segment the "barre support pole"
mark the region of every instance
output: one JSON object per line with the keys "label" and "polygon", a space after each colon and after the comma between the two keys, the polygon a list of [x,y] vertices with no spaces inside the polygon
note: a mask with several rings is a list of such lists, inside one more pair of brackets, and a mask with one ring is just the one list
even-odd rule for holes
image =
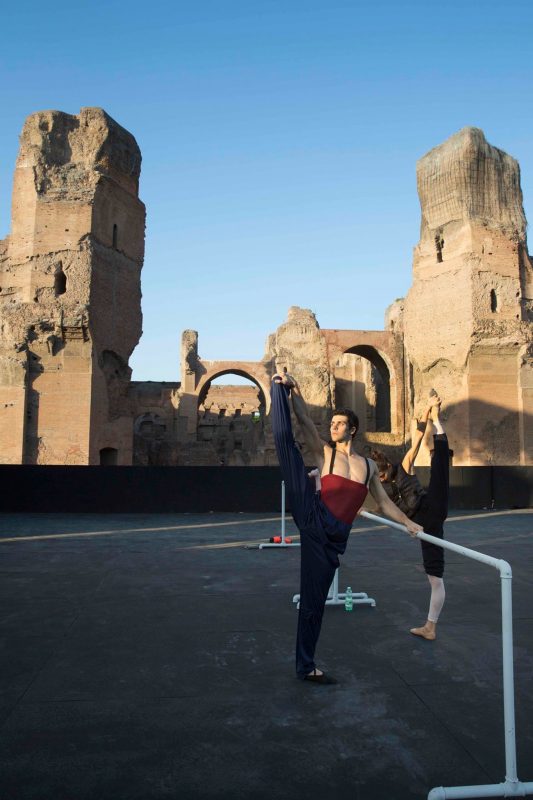
{"label": "barre support pole", "polygon": [[281,542],[273,542],[263,543],[259,545],[259,549],[270,548],[274,548],[301,547],[300,542],[286,542],[286,515],[285,484],[283,480],[281,483]]}
{"label": "barre support pole", "polygon": [[[346,592],[339,592],[339,568],[337,568],[331,585],[328,591],[328,595],[325,604],[327,606],[345,606]],[[352,592],[352,597],[353,605],[369,605],[373,607],[377,606],[374,598],[370,598],[366,592]],[[300,604],[300,593],[293,595],[293,601],[296,605],[299,610]]]}

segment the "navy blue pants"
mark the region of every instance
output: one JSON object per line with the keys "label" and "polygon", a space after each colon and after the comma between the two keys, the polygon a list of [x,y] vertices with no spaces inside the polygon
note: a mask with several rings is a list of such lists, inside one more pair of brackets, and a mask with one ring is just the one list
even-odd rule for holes
{"label": "navy blue pants", "polygon": [[285,484],[289,508],[301,535],[300,606],[299,610],[296,649],[296,673],[301,678],[315,669],[314,654],[320,632],[325,604],[330,586],[339,563],[339,555],[345,551],[351,526],[335,518],[320,499],[320,494],[315,491],[315,481],[310,479],[301,454],[295,442],[292,430],[288,397],[289,391],[285,385],[273,382],[271,392],[271,420],[275,444],[282,474]]}

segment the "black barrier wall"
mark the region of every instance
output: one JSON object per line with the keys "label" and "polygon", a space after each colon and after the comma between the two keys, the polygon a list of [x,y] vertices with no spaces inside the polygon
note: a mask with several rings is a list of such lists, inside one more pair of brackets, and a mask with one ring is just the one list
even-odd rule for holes
{"label": "black barrier wall", "polygon": [[[252,512],[279,512],[281,504],[281,475],[278,467],[164,467],[38,466],[0,465],[0,511],[9,512],[115,513]],[[533,506],[533,467],[453,467],[450,472],[450,509],[521,508]],[[429,468],[417,468],[422,484],[429,480]]]}
{"label": "black barrier wall", "polygon": [[39,466],[14,466],[0,465],[0,476],[2,491],[0,509],[5,511],[131,513],[238,511],[262,512],[281,509],[281,476],[278,468],[171,467]]}

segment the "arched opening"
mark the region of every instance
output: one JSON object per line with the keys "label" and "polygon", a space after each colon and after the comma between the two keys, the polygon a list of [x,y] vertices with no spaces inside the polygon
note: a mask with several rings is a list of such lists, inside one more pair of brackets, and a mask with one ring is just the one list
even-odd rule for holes
{"label": "arched opening", "polygon": [[163,437],[166,431],[166,425],[163,419],[158,414],[152,413],[145,413],[136,418],[134,425],[134,434],[142,437],[148,439],[158,438],[159,439]]}
{"label": "arched opening", "polygon": [[391,432],[391,406],[390,371],[384,359],[374,347],[367,345],[358,345],[350,348],[339,358],[335,368],[335,403],[337,407],[348,407],[354,409],[360,420],[361,432]]}
{"label": "arched opening", "polygon": [[118,459],[118,449],[110,447],[100,449],[100,465],[105,466],[116,466]]}
{"label": "arched opening", "polygon": [[495,314],[498,310],[498,298],[495,289],[491,289],[490,292],[490,304],[491,312]]}
{"label": "arched opening", "polygon": [[206,458],[221,466],[262,465],[264,456],[266,404],[264,392],[254,378],[242,371],[228,370],[217,374],[204,384],[198,396],[197,440],[205,450]]}

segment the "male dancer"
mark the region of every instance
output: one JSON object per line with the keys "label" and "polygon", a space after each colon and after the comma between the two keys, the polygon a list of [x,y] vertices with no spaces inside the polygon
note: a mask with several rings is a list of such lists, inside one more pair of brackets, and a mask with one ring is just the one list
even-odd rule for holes
{"label": "male dancer", "polygon": [[[429,404],[417,426],[411,447],[399,465],[393,466],[381,451],[374,450],[370,453],[377,463],[380,479],[388,495],[407,516],[422,525],[425,532],[443,539],[443,524],[447,516],[449,491],[449,454],[448,441],[439,416],[441,401],[435,390],[431,390]],[[444,566],[444,549],[421,540],[423,563],[431,588],[430,604],[426,622],[423,626],[412,628],[411,633],[431,641],[436,639],[436,626],[446,597],[443,578]],[[429,487],[427,491],[423,489],[414,471],[414,463],[424,438],[432,455]]]}
{"label": "male dancer", "polygon": [[[271,391],[272,404],[271,417],[274,439],[293,518],[301,534],[301,569],[300,602],[296,650],[296,669],[298,678],[318,684],[336,684],[335,679],[315,667],[314,656],[329,588],[339,564],[338,556],[345,551],[352,523],[369,490],[383,513],[407,527],[410,534],[414,536],[422,529],[420,525],[412,521],[389,499],[380,482],[376,464],[356,454],[352,441],[358,429],[358,420],[352,410],[344,409],[334,412],[330,427],[331,442],[327,443],[320,439],[295,379],[285,373],[274,376]],[[288,397],[292,397],[293,409],[322,478],[317,481],[308,475],[300,452],[293,438]]]}

